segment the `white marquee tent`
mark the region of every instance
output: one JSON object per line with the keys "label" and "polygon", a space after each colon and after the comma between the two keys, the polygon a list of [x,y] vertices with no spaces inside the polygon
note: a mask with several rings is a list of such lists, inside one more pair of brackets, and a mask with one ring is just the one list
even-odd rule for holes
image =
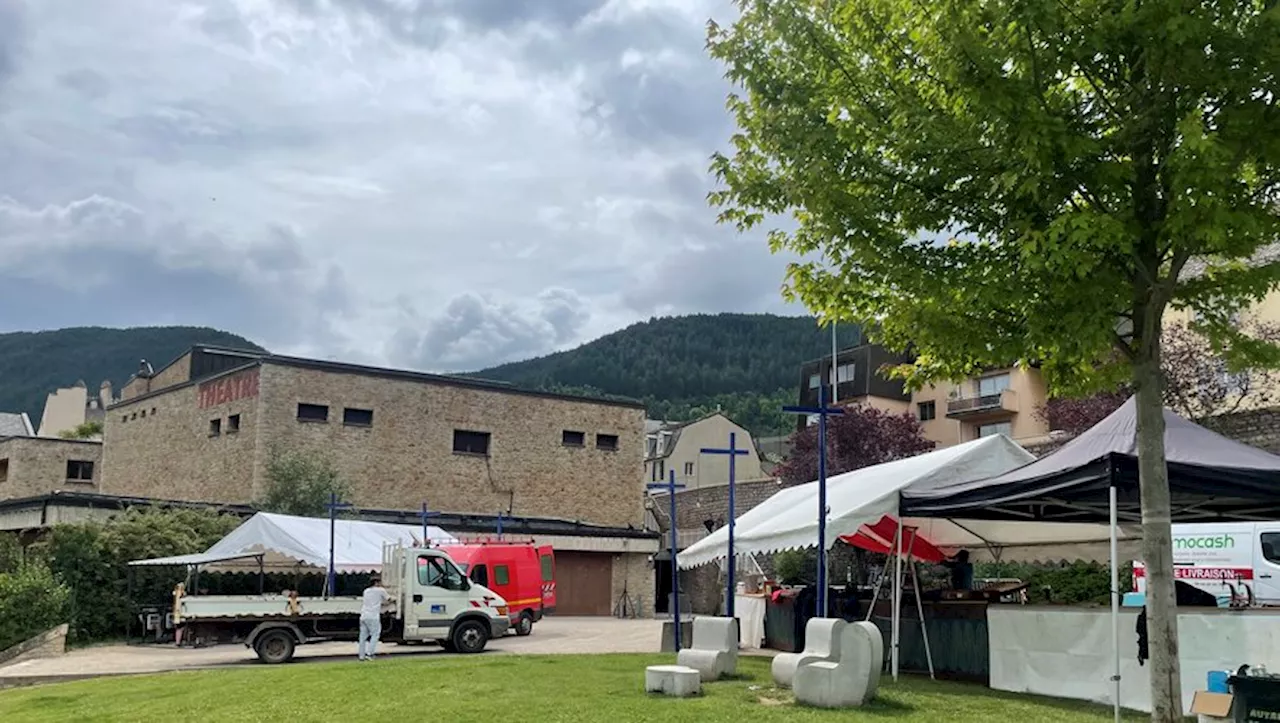
{"label": "white marquee tent", "polygon": [[[294,568],[299,565],[327,569],[329,564],[330,522],[327,518],[311,518],[259,512],[212,546],[204,553],[130,562],[133,566],[199,565],[214,568],[258,568],[257,557],[261,554],[265,568]],[[399,543],[411,545],[421,541],[422,530],[420,526],[339,519],[334,522],[334,562],[337,573],[356,573],[376,571],[381,568],[383,545]],[[430,526],[428,530],[430,542],[438,545],[458,543],[457,539],[438,527]]]}
{"label": "white marquee tent", "polygon": [[[1030,463],[1036,458],[1004,435],[994,435],[971,442],[830,477],[827,482],[827,542],[832,546],[840,536],[854,534],[861,526],[874,524],[885,516],[898,517],[900,493],[934,489],[993,477]],[[904,518],[903,525],[918,528],[918,534],[943,549],[969,549],[973,559],[1030,560],[1077,558],[1108,560],[1109,526],[1096,524],[1042,524],[1030,521]],[[760,554],[817,546],[817,481],[782,490],[736,518],[735,553],[739,555]],[[728,533],[726,525],[678,554],[679,567],[688,569],[726,558]],[[1122,539],[1137,540],[1137,531],[1121,532]]]}

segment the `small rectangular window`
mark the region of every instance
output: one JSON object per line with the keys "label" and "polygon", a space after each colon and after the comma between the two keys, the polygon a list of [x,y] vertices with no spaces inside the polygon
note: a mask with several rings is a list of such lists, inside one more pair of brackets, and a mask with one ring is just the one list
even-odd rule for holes
{"label": "small rectangular window", "polygon": [[813,374],[809,377],[808,384],[809,389],[816,389],[819,387],[821,380],[820,374]]}
{"label": "small rectangular window", "polygon": [[922,402],[917,404],[918,410],[918,421],[930,421],[936,419],[936,401]]}
{"label": "small rectangular window", "polygon": [[579,447],[585,446],[585,432],[568,430],[562,430],[562,443],[564,446]]}
{"label": "small rectangular window", "polygon": [[454,430],[453,443],[453,452],[462,454],[489,455],[491,433],[465,430]]}
{"label": "small rectangular window", "polygon": [[686,462],[684,465],[684,474],[687,476],[692,476],[694,472],[694,462]]}
{"label": "small rectangular window", "polygon": [[151,415],[153,416],[157,413],[157,409],[154,407],[152,408],[151,409]]}
{"label": "small rectangular window", "polygon": [[93,481],[94,462],[88,461],[68,460],[66,465],[67,481]]}
{"label": "small rectangular window", "polygon": [[541,565],[541,578],[543,582],[552,582],[554,578],[553,556],[550,554],[541,555],[540,561]]}
{"label": "small rectangular window", "polygon": [[122,415],[121,420],[122,424],[123,423],[127,422],[129,418],[127,414],[126,415]]}
{"label": "small rectangular window", "polygon": [[329,408],[327,405],[322,405],[299,403],[297,406],[297,418],[299,421],[314,422],[328,422]]}
{"label": "small rectangular window", "polygon": [[509,567],[506,565],[494,565],[494,581],[496,585],[504,586],[510,584],[509,571]]}
{"label": "small rectangular window", "polygon": [[596,446],[598,449],[611,450],[617,450],[619,445],[619,439],[617,435],[609,434],[598,434],[596,436]]}
{"label": "small rectangular window", "polygon": [[139,417],[138,416],[137,412],[135,412],[131,414],[130,418],[131,420],[135,420]]}
{"label": "small rectangular window", "polygon": [[373,425],[373,411],[368,409],[349,408],[345,408],[343,412],[343,424],[349,426],[355,426],[368,427]]}
{"label": "small rectangular window", "polygon": [[145,409],[141,411],[140,416],[142,418],[146,418],[147,414],[147,409],[146,411]]}
{"label": "small rectangular window", "polygon": [[209,421],[208,433],[210,437],[216,437],[221,435],[222,428],[221,425],[221,419],[214,419]]}
{"label": "small rectangular window", "polygon": [[241,415],[239,414],[228,415],[227,422],[227,433],[230,434],[239,432],[241,427]]}
{"label": "small rectangular window", "polygon": [[0,484],[7,482],[9,470],[9,459],[0,459]]}

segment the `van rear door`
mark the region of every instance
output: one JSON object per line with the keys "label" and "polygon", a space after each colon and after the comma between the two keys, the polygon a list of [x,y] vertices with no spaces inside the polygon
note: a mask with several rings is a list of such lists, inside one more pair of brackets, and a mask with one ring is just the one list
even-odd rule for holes
{"label": "van rear door", "polygon": [[544,614],[554,614],[556,606],[556,590],[554,554],[551,546],[542,546],[537,548],[538,559],[541,583],[542,607]]}

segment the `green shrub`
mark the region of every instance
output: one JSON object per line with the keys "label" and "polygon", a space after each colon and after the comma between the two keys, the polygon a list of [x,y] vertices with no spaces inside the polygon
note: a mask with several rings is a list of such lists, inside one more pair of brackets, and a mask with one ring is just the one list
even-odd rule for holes
{"label": "green shrub", "polygon": [[787,585],[815,584],[817,572],[817,555],[815,549],[796,549],[783,551],[775,554],[773,558],[774,569],[779,582]]}
{"label": "green shrub", "polygon": [[47,567],[38,563],[23,564],[16,572],[0,573],[0,651],[66,622],[68,618],[70,592],[66,586],[59,582]]}
{"label": "green shrub", "polygon": [[140,568],[135,570],[131,598],[128,580],[128,560],[201,552],[239,525],[240,518],[206,511],[174,509],[170,510],[131,510],[107,521],[55,526],[34,551],[69,590],[70,638],[73,642],[85,642],[121,636],[129,619],[133,602],[164,604],[175,583],[183,579],[184,571],[167,568]]}

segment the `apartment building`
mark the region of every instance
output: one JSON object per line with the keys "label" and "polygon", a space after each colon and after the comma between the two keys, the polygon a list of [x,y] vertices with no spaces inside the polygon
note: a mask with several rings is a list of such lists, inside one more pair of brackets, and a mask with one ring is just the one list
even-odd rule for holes
{"label": "apartment building", "polygon": [[652,483],[666,481],[670,472],[674,471],[678,483],[694,489],[727,485],[729,469],[728,455],[719,454],[702,454],[701,449],[722,449],[728,447],[730,433],[736,435],[735,447],[748,453],[735,456],[735,479],[740,482],[766,478],[760,455],[750,432],[719,411],[690,422],[671,423],[654,420],[646,420],[646,438],[645,479]]}
{"label": "apartment building", "polygon": [[[895,354],[878,345],[866,344],[839,351],[834,366],[829,358],[810,361],[801,367],[799,401],[800,405],[811,406],[817,403],[818,387],[823,377],[835,383],[835,400],[837,404],[861,403],[893,413],[910,413],[920,421],[924,436],[942,448],[993,434],[1004,434],[1022,443],[1042,442],[1048,435],[1048,426],[1037,411],[1046,399],[1046,388],[1038,368],[995,369],[957,384],[939,383],[912,393],[907,391],[903,383],[884,374],[885,367],[911,362],[910,355]],[[800,419],[798,423],[801,428],[813,420]]]}

